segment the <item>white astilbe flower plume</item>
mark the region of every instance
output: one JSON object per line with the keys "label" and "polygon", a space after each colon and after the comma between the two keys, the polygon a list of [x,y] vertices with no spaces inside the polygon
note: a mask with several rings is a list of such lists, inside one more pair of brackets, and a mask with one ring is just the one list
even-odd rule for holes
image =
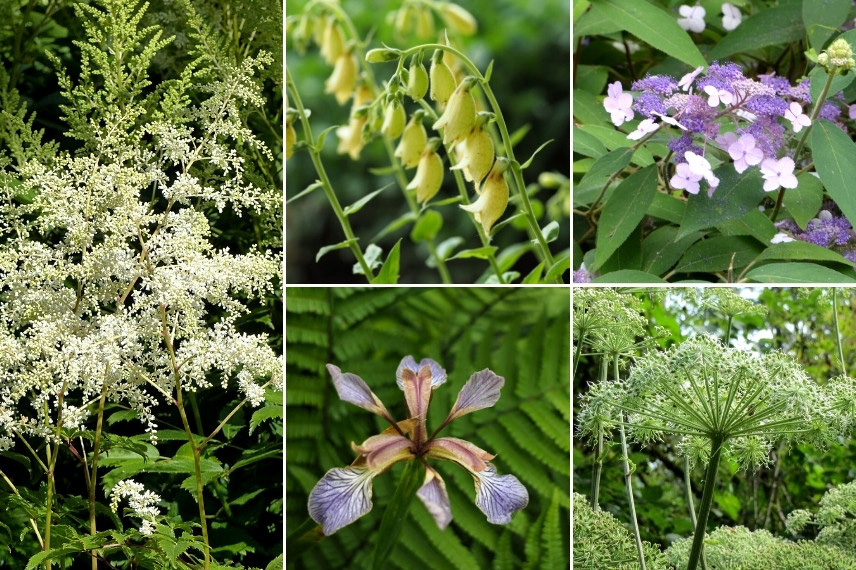
{"label": "white astilbe flower plume", "polygon": [[116,513],[121,498],[127,498],[128,505],[135,515],[141,518],[142,523],[139,529],[141,534],[149,536],[154,532],[156,523],[155,518],[161,513],[156,505],[161,501],[161,497],[153,492],[146,490],[143,485],[129,479],[121,481],[114,486],[110,492],[111,498],[110,508]]}

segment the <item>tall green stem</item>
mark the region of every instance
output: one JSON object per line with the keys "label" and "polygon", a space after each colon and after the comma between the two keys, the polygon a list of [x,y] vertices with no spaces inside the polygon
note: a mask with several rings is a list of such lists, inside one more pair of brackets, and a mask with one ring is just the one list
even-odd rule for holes
{"label": "tall green stem", "polygon": [[[97,530],[95,514],[97,479],[97,469],[101,446],[101,439],[105,404],[107,392],[107,386],[103,385],[98,407],[96,428],[93,446],[93,455],[91,471],[91,475],[89,478],[89,505],[90,531],[91,535],[95,535]],[[97,553],[93,549],[91,562],[92,566],[92,570],[98,570],[97,565]]]}
{"label": "tall green stem", "polygon": [[837,313],[838,313],[837,290],[838,289],[832,288],[833,308],[833,316],[835,331],[835,336],[839,360],[841,364],[842,373],[845,377],[847,374],[846,364],[844,358],[840,328]]}
{"label": "tall green stem", "polygon": [[[684,473],[687,502],[688,508],[693,529],[693,533],[697,527],[697,520],[694,503],[691,481],[691,470],[689,461],[689,457],[685,455],[684,458]],[[701,566],[703,570],[707,570],[706,556],[702,549],[701,562]]]}
{"label": "tall green stem", "polygon": [[[595,460],[593,464],[591,485],[590,502],[592,509],[597,509],[601,475],[603,466],[604,442],[603,427],[601,424],[598,428],[598,440]],[[605,359],[601,361],[600,378],[600,382],[605,382],[607,375],[607,365]]]}
{"label": "tall green stem", "polygon": [[321,186],[341,226],[349,247],[353,253],[369,282],[374,279],[374,275],[360,248],[347,216],[344,211],[334,191],[321,159],[321,149],[317,146],[309,124],[308,117],[299,95],[297,88],[287,67],[286,68],[286,81],[289,88],[301,122],[311,158],[316,171],[320,178]]}
{"label": "tall green stem", "polygon": [[711,510],[722,449],[725,438],[720,435],[716,435],[711,438],[711,455],[705,473],[703,491],[689,559],[687,570],[696,570],[702,554],[707,522]]}
{"label": "tall green stem", "polygon": [[[60,445],[62,424],[62,414],[64,395],[66,388],[66,383],[64,382],[58,395],[57,400],[57,420],[54,435],[55,442],[52,449],[50,442],[47,443],[46,450],[48,461],[46,507],[45,527],[44,538],[44,550],[49,550],[51,546],[52,505],[55,488],[55,468]],[[47,570],[51,570],[52,564],[49,559],[45,562]]]}
{"label": "tall green stem", "polygon": [[[636,515],[632,481],[632,472],[630,468],[630,463],[624,425],[624,415],[621,411],[619,419],[619,428],[621,443],[624,468],[624,477],[628,500],[630,515],[630,521],[633,529],[639,562],[641,570],[646,570],[643,545]],[[612,355],[614,375],[616,381],[619,377],[619,360],[618,355]]]}

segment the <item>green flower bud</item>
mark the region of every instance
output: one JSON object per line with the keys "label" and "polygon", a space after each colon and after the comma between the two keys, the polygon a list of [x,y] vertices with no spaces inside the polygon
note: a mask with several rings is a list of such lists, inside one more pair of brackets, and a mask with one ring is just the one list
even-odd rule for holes
{"label": "green flower bud", "polygon": [[397,101],[394,100],[387,104],[384,115],[384,120],[381,129],[382,134],[392,139],[398,138],[402,133],[405,127],[406,119],[406,114],[403,106]]}
{"label": "green flower bud", "polygon": [[392,61],[398,59],[401,53],[399,50],[388,48],[377,48],[369,51],[366,55],[366,61],[370,63],[375,63]]}
{"label": "green flower bud", "polygon": [[441,59],[437,62],[435,58],[432,62],[430,70],[430,95],[431,99],[443,106],[449,99],[456,87],[456,83],[454,75],[448,65]]}
{"label": "green flower bud", "polygon": [[427,71],[422,63],[418,63],[411,66],[409,70],[407,93],[415,102],[423,98],[427,92],[429,84],[429,80]]}
{"label": "green flower bud", "polygon": [[441,159],[434,150],[429,147],[422,154],[419,160],[416,172],[413,179],[407,187],[408,190],[416,190],[417,201],[422,203],[426,202],[436,195],[442,184],[444,173],[443,164]]}
{"label": "green flower bud", "polygon": [[469,90],[471,84],[463,80],[453,92],[443,113],[431,128],[436,130],[443,129],[443,143],[447,144],[458,141],[467,136],[475,124],[476,120],[475,101]]}
{"label": "green flower bud", "polygon": [[818,63],[827,69],[828,74],[842,74],[856,67],[856,61],[854,61],[852,48],[846,39],[840,37],[831,43],[825,51],[818,56]]}
{"label": "green flower bud", "polygon": [[443,2],[440,6],[440,14],[448,26],[456,30],[460,33],[466,35],[474,35],[477,30],[477,23],[472,14],[457,4],[449,2]]}
{"label": "green flower bud", "polygon": [[489,237],[492,226],[501,216],[507,207],[509,196],[509,190],[502,172],[507,168],[507,161],[497,160],[493,168],[484,183],[481,194],[475,203],[467,205],[460,205],[462,209],[473,213],[475,220],[482,225],[485,235]]}
{"label": "green flower bud", "polygon": [[296,141],[296,135],[295,131],[291,122],[286,122],[286,161],[292,156],[293,152],[293,148]]}
{"label": "green flower bud", "polygon": [[323,31],[320,52],[326,63],[333,64],[338,60],[340,56],[344,51],[344,38],[340,27],[334,18],[330,17],[327,21]]}
{"label": "green flower bud", "polygon": [[407,124],[398,145],[395,150],[394,155],[400,158],[404,167],[409,169],[415,167],[419,161],[422,153],[427,144],[427,134],[424,126],[421,120],[421,116],[415,113]]}

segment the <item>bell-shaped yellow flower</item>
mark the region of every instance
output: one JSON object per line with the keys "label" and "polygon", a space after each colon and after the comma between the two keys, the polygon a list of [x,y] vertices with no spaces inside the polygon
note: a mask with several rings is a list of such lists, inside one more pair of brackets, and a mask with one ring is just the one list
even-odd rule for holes
{"label": "bell-shaped yellow flower", "polygon": [[471,83],[467,81],[462,81],[451,95],[443,113],[431,128],[436,130],[443,129],[443,143],[447,144],[461,140],[468,135],[475,125],[476,121],[476,111],[474,98],[470,92]]}
{"label": "bell-shaped yellow flower", "polygon": [[509,190],[503,174],[507,166],[506,162],[498,160],[485,181],[480,195],[476,202],[468,205],[460,205],[463,209],[473,213],[475,218],[482,226],[487,237],[489,237],[491,228],[503,213],[507,207],[509,196]]}
{"label": "bell-shaped yellow flower", "polygon": [[445,105],[456,88],[456,81],[454,75],[448,65],[440,57],[438,61],[432,61],[430,72],[430,97],[440,106]]}
{"label": "bell-shaped yellow flower", "polygon": [[474,182],[476,190],[481,194],[480,183],[490,171],[494,161],[495,154],[492,140],[489,133],[480,127],[475,127],[462,142],[455,147],[458,153],[458,162],[451,170],[461,169],[466,180]]}
{"label": "bell-shaped yellow flower", "polygon": [[436,195],[442,184],[444,173],[443,164],[441,159],[430,145],[422,154],[417,167],[416,173],[407,188],[409,190],[416,190],[417,201],[422,203],[426,202]]}
{"label": "bell-shaped yellow flower", "polygon": [[336,60],[332,74],[327,80],[325,84],[325,93],[330,93],[334,94],[337,101],[340,105],[344,104],[351,96],[355,90],[358,71],[358,63],[351,50],[340,54]]}
{"label": "bell-shaped yellow flower", "polygon": [[405,128],[400,141],[395,150],[394,155],[400,158],[404,167],[409,169],[417,166],[421,156],[427,144],[427,133],[421,119],[421,115],[416,112],[411,118]]}
{"label": "bell-shaped yellow flower", "polygon": [[448,26],[465,35],[472,35],[476,33],[477,29],[477,23],[472,14],[457,4],[450,2],[443,2],[440,6],[440,14]]}
{"label": "bell-shaped yellow flower", "polygon": [[387,104],[384,114],[384,119],[381,128],[381,133],[391,139],[398,138],[402,133],[405,127],[406,119],[406,113],[402,105],[397,101],[393,101]]}
{"label": "bell-shaped yellow flower", "polygon": [[344,38],[340,27],[334,18],[330,17],[327,21],[323,31],[320,46],[320,52],[326,63],[333,65],[344,51]]}
{"label": "bell-shaped yellow flower", "polygon": [[414,101],[418,101],[422,99],[428,91],[429,83],[429,79],[427,71],[422,63],[418,63],[411,66],[409,70],[407,93]]}
{"label": "bell-shaped yellow flower", "polygon": [[339,139],[337,150],[338,154],[347,154],[354,160],[358,160],[361,150],[364,146],[365,142],[362,135],[364,127],[368,120],[368,113],[356,113],[355,111],[368,103],[372,100],[371,90],[366,86],[362,84],[356,91],[351,113],[349,120],[348,125],[336,128],[336,134]]}

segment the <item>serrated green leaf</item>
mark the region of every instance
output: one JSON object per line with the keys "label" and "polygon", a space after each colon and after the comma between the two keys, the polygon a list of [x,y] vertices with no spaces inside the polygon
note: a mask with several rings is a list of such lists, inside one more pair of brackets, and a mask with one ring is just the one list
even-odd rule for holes
{"label": "serrated green leaf", "polygon": [[658,6],[637,0],[601,0],[597,5],[605,17],[610,19],[624,29],[655,48],[693,67],[704,66],[707,62],[687,32],[679,26],[675,17]]}
{"label": "serrated green leaf", "polygon": [[264,421],[274,418],[283,418],[283,406],[266,406],[257,410],[252,414],[249,425],[249,433],[252,434],[257,427]]}
{"label": "serrated green leaf", "polygon": [[856,146],[847,134],[834,124],[825,120],[817,120],[813,126],[811,134],[812,152],[816,169],[825,188],[850,223],[856,228],[856,192],[852,192],[852,185],[856,177],[856,162],[853,158],[856,154]]}
{"label": "serrated green leaf", "polygon": [[677,239],[680,239],[696,231],[713,227],[723,222],[741,218],[752,209],[756,208],[766,194],[763,189],[760,173],[757,169],[748,170],[739,175],[729,163],[718,168],[714,171],[721,181],[712,197],[708,197],[706,192],[702,191],[695,195],[690,195]]}
{"label": "serrated green leaf", "polygon": [[800,283],[804,284],[815,283],[852,283],[856,281],[848,276],[818,264],[795,262],[793,263],[773,263],[754,268],[745,275],[745,280],[766,283],[782,283],[795,284]]}
{"label": "serrated green leaf", "polygon": [[711,61],[724,59],[738,52],[747,52],[760,48],[777,44],[785,44],[802,40],[805,33],[802,17],[802,8],[800,2],[791,2],[760,10],[751,16],[743,20],[737,28],[729,33],[715,45],[707,56]]}
{"label": "serrated green leaf", "polygon": [[634,150],[628,147],[622,147],[608,153],[597,159],[590,169],[574,187],[572,193],[574,207],[587,206],[594,201],[610,177],[616,172],[625,168],[630,162]]}
{"label": "serrated green leaf", "polygon": [[643,218],[657,191],[658,170],[654,164],[633,174],[627,178],[614,190],[609,200],[605,205],[600,220],[597,235],[595,263],[592,269],[597,271],[604,263],[631,234]]}
{"label": "serrated green leaf", "polygon": [[265,570],[283,570],[284,559],[283,554],[280,554],[265,567]]}

